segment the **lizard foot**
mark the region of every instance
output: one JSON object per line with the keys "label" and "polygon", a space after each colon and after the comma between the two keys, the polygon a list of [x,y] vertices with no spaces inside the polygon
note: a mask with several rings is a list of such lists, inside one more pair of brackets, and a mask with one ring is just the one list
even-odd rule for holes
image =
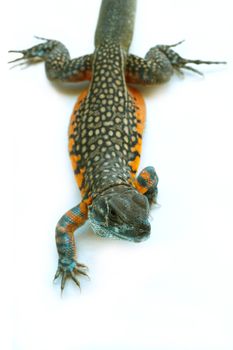
{"label": "lizard foot", "polygon": [[200,75],[203,75],[203,73],[196,69],[187,65],[188,64],[193,64],[197,65],[204,64],[210,65],[211,64],[226,64],[226,62],[224,61],[213,61],[197,60],[187,59],[183,58],[171,48],[175,47],[180,44],[183,43],[184,40],[172,45],[158,45],[157,48],[166,55],[174,69],[177,70],[178,73],[183,74],[182,69],[190,70],[191,71]]}
{"label": "lizard foot", "polygon": [[80,288],[80,283],[77,277],[78,274],[83,275],[89,277],[86,272],[87,268],[86,266],[77,262],[76,260],[68,258],[60,258],[58,264],[58,268],[55,275],[54,280],[56,280],[60,275],[61,277],[61,292],[63,291],[67,279],[70,278],[74,281],[79,288]]}
{"label": "lizard foot", "polygon": [[21,57],[19,57],[8,62],[8,63],[13,64],[11,63],[16,63],[14,67],[17,65],[29,65],[33,63],[44,61],[45,61],[48,56],[52,50],[60,44],[58,41],[54,40],[45,39],[45,38],[36,37],[36,38],[41,40],[45,40],[45,42],[23,50],[11,50],[7,52],[12,53],[22,54],[21,55]]}

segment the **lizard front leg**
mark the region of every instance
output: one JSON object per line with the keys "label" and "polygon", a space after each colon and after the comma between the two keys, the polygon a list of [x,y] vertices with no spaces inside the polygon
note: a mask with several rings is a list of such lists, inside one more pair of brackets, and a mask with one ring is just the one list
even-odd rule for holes
{"label": "lizard front leg", "polygon": [[49,40],[45,39],[44,38],[45,42],[34,46],[28,49],[24,50],[12,50],[8,52],[13,53],[19,53],[23,56],[9,62],[10,63],[19,62],[32,63],[38,61],[44,61],[47,77],[52,80],[59,80],[69,82],[76,82],[91,79],[91,72],[93,55],[86,55],[78,58],[72,59],[70,57],[69,52],[65,46],[61,42],[54,40]]}
{"label": "lizard front leg", "polygon": [[134,185],[138,191],[146,196],[148,200],[150,205],[157,202],[156,201],[158,191],[157,187],[158,183],[158,177],[153,166],[148,166],[141,171],[135,181]]}
{"label": "lizard front leg", "polygon": [[182,42],[178,43],[173,45],[158,45],[150,49],[146,55],[145,58],[141,58],[134,55],[128,55],[127,61],[126,72],[126,78],[127,82],[140,84],[147,85],[151,85],[168,81],[171,77],[175,71],[183,74],[182,68],[183,69],[189,70],[202,75],[202,73],[187,64],[225,64],[226,62],[195,60],[187,59],[183,58],[171,48],[175,47]]}
{"label": "lizard front leg", "polygon": [[86,275],[86,269],[85,265],[81,264],[76,261],[76,251],[74,235],[74,231],[78,228],[84,224],[87,219],[88,215],[88,207],[85,202],[81,202],[81,203],[73,208],[61,217],[56,227],[56,242],[59,258],[57,271],[55,275],[56,280],[61,274],[61,290],[63,290],[66,282],[67,278],[71,278],[80,288],[80,284],[76,276],[78,274]]}

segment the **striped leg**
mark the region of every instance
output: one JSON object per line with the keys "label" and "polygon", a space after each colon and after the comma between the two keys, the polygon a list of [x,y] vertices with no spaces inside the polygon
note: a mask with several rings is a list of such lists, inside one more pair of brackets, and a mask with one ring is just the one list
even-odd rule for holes
{"label": "striped leg", "polygon": [[80,284],[76,276],[78,274],[86,275],[85,271],[86,267],[82,264],[79,264],[76,260],[76,250],[74,236],[74,231],[78,228],[84,224],[87,219],[88,213],[88,207],[86,203],[82,202],[77,206],[76,206],[62,216],[57,225],[56,230],[56,242],[58,254],[59,255],[58,268],[55,277],[56,280],[61,274],[61,290],[63,290],[66,282],[67,278],[71,278],[80,288]]}
{"label": "striped leg", "polygon": [[92,59],[92,55],[86,55],[75,59],[71,59],[69,53],[67,49],[61,42],[54,40],[50,40],[39,38],[40,39],[45,40],[45,42],[34,46],[28,49],[24,50],[12,50],[8,52],[13,53],[17,53],[22,54],[22,57],[15,59],[8,63],[21,62],[20,64],[28,63],[32,63],[38,61],[45,61],[45,65],[47,77],[52,80],[55,79],[63,81],[72,82],[76,82],[86,80],[90,80],[91,76]]}
{"label": "striped leg", "polygon": [[153,166],[149,166],[147,167],[141,171],[136,180],[135,185],[136,189],[147,197],[150,205],[153,203],[156,203],[156,199],[158,191],[157,187],[158,181],[158,177]]}

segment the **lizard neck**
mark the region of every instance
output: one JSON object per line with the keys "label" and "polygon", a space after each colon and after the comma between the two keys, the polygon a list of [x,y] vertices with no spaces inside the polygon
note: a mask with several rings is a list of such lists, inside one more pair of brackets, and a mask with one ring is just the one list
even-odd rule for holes
{"label": "lizard neck", "polygon": [[92,188],[92,195],[95,196],[99,193],[103,193],[106,189],[113,188],[116,186],[122,185],[126,186],[130,186],[130,170],[123,158],[117,158],[114,148],[111,148],[107,154],[112,155],[112,159],[105,160],[99,164],[94,170],[92,174],[93,179]]}

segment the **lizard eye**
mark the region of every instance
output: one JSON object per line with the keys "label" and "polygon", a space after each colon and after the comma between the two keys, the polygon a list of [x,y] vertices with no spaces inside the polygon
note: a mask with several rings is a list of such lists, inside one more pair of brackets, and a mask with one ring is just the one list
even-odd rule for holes
{"label": "lizard eye", "polygon": [[109,211],[109,218],[112,220],[116,220],[117,216],[117,215],[116,211],[112,208],[110,208]]}

